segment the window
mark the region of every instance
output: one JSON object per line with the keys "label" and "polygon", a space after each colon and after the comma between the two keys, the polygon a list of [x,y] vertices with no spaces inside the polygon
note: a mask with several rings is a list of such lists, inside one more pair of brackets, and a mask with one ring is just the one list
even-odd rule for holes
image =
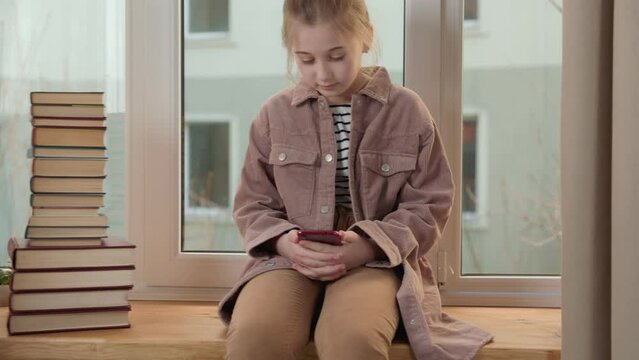
{"label": "window", "polygon": [[105,181],[105,206],[99,210],[108,217],[109,227],[108,234],[112,236],[127,236],[126,205],[127,201],[126,182],[128,171],[126,167],[125,115],[126,83],[125,59],[128,51],[125,45],[126,4],[124,0],[100,0],[69,3],[65,1],[5,0],[0,3],[0,104],[0,266],[8,266],[7,241],[12,236],[24,236],[25,228],[31,214],[29,181],[31,174],[30,161],[26,155],[31,145],[30,102],[29,95],[30,91],[103,91],[108,125],[106,133],[107,151],[107,177]]}
{"label": "window", "polygon": [[192,212],[202,209],[213,211],[224,211],[230,208],[229,169],[229,123],[222,122],[220,123],[209,123],[189,124],[185,131],[185,147],[188,160],[185,178],[185,207]]}
{"label": "window", "polygon": [[[129,68],[131,96],[130,125],[130,191],[129,212],[131,220],[130,232],[138,241],[138,280],[132,298],[179,299],[204,299],[219,300],[240,275],[247,261],[242,241],[232,221],[230,211],[246,149],[249,126],[264,101],[277,91],[291,85],[287,76],[286,53],[281,44],[282,1],[228,1],[229,14],[233,15],[233,46],[221,47],[205,41],[197,46],[189,46],[191,24],[187,24],[193,1],[184,0],[183,7],[172,0],[156,0],[152,4],[145,2],[129,2],[131,53]],[[404,7],[384,0],[368,0],[369,12],[379,32],[379,41],[383,46],[376,61],[387,67],[394,82],[402,84],[404,76],[404,45],[402,39],[404,35]],[[366,57],[363,64],[370,64],[374,59]]]}
{"label": "window", "polygon": [[[475,168],[473,180],[478,203],[469,208],[480,219],[485,214],[488,226],[472,226],[464,219],[460,192],[442,240],[428,255],[436,269],[444,304],[503,305],[558,305],[558,240],[543,235],[557,234],[557,228],[545,234],[543,227],[533,226],[546,216],[542,209],[555,196],[542,188],[555,189],[558,172],[547,159],[555,159],[558,141],[559,75],[561,71],[561,17],[547,0],[533,0],[524,2],[482,1],[482,19],[497,19],[484,22],[488,36],[465,38],[463,0],[406,0],[406,10],[384,0],[367,1],[384,51],[378,62],[388,67],[394,82],[402,83],[420,94],[439,125],[459,189],[462,177],[464,114],[470,134],[474,131],[475,150],[466,152]],[[240,275],[246,261],[244,253],[227,251],[216,237],[223,236],[241,247],[238,235],[226,236],[219,222],[207,233],[188,232],[187,214],[201,206],[183,201],[183,191],[190,186],[192,157],[226,147],[230,158],[228,170],[209,170],[216,174],[229,174],[230,194],[234,193],[246,146],[248,126],[262,103],[277,90],[287,86],[285,52],[280,46],[281,2],[253,2],[244,15],[241,9],[243,1],[229,2],[235,19],[234,48],[181,47],[175,35],[183,31],[179,5],[171,0],[159,0],[151,6],[145,2],[129,2],[130,18],[130,118],[130,141],[129,214],[131,236],[138,239],[140,285],[135,284],[138,298],[219,299]],[[192,114],[212,119],[208,114],[223,114],[224,120],[208,122],[204,130],[210,138],[232,133],[228,142],[196,151],[191,147]],[[504,227],[513,224],[513,218],[505,219],[505,188],[520,194],[518,202],[510,202],[509,209],[520,208],[527,212],[511,211],[518,224],[503,237]],[[181,236],[202,236],[197,251],[186,251]],[[207,201],[223,203],[223,190],[204,196]],[[212,168],[227,166],[217,160],[201,162]],[[202,192],[208,182],[200,179],[192,183]],[[533,200],[546,193],[543,203]],[[211,216],[213,212],[205,210],[201,216]],[[209,169],[196,176],[207,176]]]}
{"label": "window", "polygon": [[207,251],[214,248],[221,252],[228,251],[242,251],[237,230],[232,220],[231,207],[235,186],[231,184],[231,174],[238,171],[238,157],[234,150],[238,142],[236,126],[237,121],[233,121],[224,116],[216,120],[216,116],[190,114],[185,117],[186,123],[184,129],[184,185],[183,197],[184,211],[182,251],[187,252]]}
{"label": "window", "polygon": [[464,22],[476,22],[478,19],[478,1],[480,0],[464,0]]}
{"label": "window", "polygon": [[[243,242],[233,222],[232,215],[232,198],[238,185],[245,150],[248,143],[248,128],[263,102],[274,93],[290,85],[286,72],[286,56],[281,45],[281,2],[260,2],[246,8],[238,7],[238,24],[244,25],[237,30],[238,50],[217,49],[213,52],[203,47],[184,49],[184,71],[183,80],[185,121],[183,151],[184,155],[183,192],[183,250],[214,253],[243,252]],[[401,35],[403,27],[402,8],[393,10],[394,18],[387,19],[379,15],[388,11],[388,4],[378,0],[369,2],[371,16],[379,25],[389,28],[379,35],[388,38],[387,56],[379,60],[388,68],[396,82],[401,83],[403,76],[402,45],[391,42],[391,36]],[[203,115],[198,115],[199,120],[195,123],[195,115],[207,113],[227,114],[226,120],[213,123]],[[259,51],[265,61],[256,61],[254,56],[243,56]],[[267,13],[274,17],[258,16]]]}
{"label": "window", "polygon": [[[467,16],[460,1],[441,2],[443,13],[441,42],[447,45],[442,52],[441,92],[449,97],[442,102],[440,118],[461,119],[458,123],[451,122],[440,124],[458,186],[458,199],[445,233],[446,238],[437,250],[438,279],[445,304],[559,306],[560,245],[561,223],[559,207],[559,116],[561,65],[561,13],[547,0],[512,2],[494,0],[481,2],[482,36],[476,36],[462,23]],[[468,110],[462,115],[462,109],[482,109],[479,116]]]}
{"label": "window", "polygon": [[227,37],[230,30],[229,11],[229,0],[185,0],[185,12],[184,21],[185,27],[184,31],[187,39],[217,39]]}
{"label": "window", "polygon": [[487,156],[486,152],[488,144],[486,137],[487,132],[486,125],[486,120],[476,112],[468,112],[463,116],[462,131],[462,172],[461,185],[462,226],[466,229],[484,228],[488,225],[488,221],[486,212],[488,195],[487,192],[488,179],[487,162]]}

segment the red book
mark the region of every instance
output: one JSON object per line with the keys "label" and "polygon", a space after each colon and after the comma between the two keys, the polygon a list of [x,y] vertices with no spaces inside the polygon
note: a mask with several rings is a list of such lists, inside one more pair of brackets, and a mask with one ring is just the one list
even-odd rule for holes
{"label": "red book", "polygon": [[9,254],[13,259],[14,272],[10,286],[12,292],[18,293],[37,292],[55,292],[64,291],[113,289],[133,286],[134,256],[134,245],[118,238],[108,238],[99,246],[47,246],[30,247],[27,240],[14,238],[9,241]]}
{"label": "red book", "polygon": [[110,237],[103,239],[101,245],[95,246],[46,246],[30,247],[28,239],[12,237],[9,241],[8,248],[8,253],[12,260],[14,270],[19,273],[23,271],[40,272],[68,270],[80,271],[103,268],[134,267],[134,253],[135,245],[116,237]]}
{"label": "red book", "polygon": [[131,306],[127,306],[116,308],[95,309],[91,310],[81,309],[32,313],[10,313],[8,319],[8,331],[10,335],[33,334],[66,331],[90,330],[103,329],[126,328],[131,327],[127,316]]}
{"label": "red book", "polygon": [[129,306],[128,295],[133,286],[125,286],[125,287],[103,290],[91,290],[87,291],[83,290],[50,292],[20,293],[11,293],[9,301],[9,310],[15,314],[33,314],[44,313],[53,311],[76,310],[80,309],[88,311],[99,309],[115,309]]}

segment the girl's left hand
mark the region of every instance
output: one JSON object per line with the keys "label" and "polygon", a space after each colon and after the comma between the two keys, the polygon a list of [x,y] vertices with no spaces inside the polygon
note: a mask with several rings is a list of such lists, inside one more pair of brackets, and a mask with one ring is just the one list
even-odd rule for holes
{"label": "girl's left hand", "polygon": [[[300,239],[299,244],[309,250],[322,253],[331,253],[337,255],[337,260],[345,266],[346,270],[348,270],[361,266],[378,258],[384,255],[381,249],[373,242],[363,238],[357,233],[353,231],[340,231],[339,232],[343,242],[343,246],[335,246],[312,241],[304,240]],[[307,269],[301,269],[312,271],[313,267],[307,267]]]}

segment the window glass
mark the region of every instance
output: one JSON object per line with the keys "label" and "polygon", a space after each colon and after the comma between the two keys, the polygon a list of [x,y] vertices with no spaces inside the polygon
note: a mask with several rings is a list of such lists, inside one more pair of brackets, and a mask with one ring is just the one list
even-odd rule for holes
{"label": "window glass", "polygon": [[[281,45],[282,1],[250,1],[228,0],[229,23],[233,24],[228,42],[221,44],[210,43],[196,45],[188,36],[183,39],[183,87],[184,95],[182,228],[183,236],[182,251],[213,252],[242,251],[244,246],[232,220],[232,206],[247,145],[247,137],[250,124],[260,107],[270,96],[292,84],[287,73],[286,51]],[[384,0],[369,0],[367,3],[377,38],[377,64],[385,66],[389,71],[394,82],[400,84],[403,80],[403,46],[404,28],[404,11],[403,2],[397,3]],[[363,64],[372,64],[376,61],[374,56],[366,56]]]}
{"label": "window glass", "polygon": [[562,18],[561,7],[553,0],[478,0],[476,11],[481,13],[479,29],[472,29],[472,35],[464,37],[463,52],[463,101],[464,113],[482,114],[474,119],[465,116],[463,130],[462,208],[464,212],[462,224],[462,275],[558,275],[560,271],[560,242],[561,236],[559,159],[560,101]]}
{"label": "window glass", "polygon": [[106,143],[108,155],[105,206],[99,211],[108,216],[108,235],[125,236],[125,88],[125,0],[72,1],[58,0],[45,1],[33,0],[2,0],[0,4],[0,242],[0,266],[8,264],[7,241],[11,236],[24,236],[26,225],[31,214],[30,195],[31,160],[26,155],[31,146],[30,91],[103,91],[107,117]]}

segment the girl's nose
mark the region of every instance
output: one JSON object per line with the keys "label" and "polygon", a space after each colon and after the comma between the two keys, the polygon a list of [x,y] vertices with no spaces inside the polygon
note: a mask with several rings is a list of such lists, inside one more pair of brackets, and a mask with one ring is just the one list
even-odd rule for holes
{"label": "girl's nose", "polygon": [[322,83],[327,80],[330,80],[332,76],[329,68],[326,63],[322,61],[318,61],[317,77],[319,82]]}

